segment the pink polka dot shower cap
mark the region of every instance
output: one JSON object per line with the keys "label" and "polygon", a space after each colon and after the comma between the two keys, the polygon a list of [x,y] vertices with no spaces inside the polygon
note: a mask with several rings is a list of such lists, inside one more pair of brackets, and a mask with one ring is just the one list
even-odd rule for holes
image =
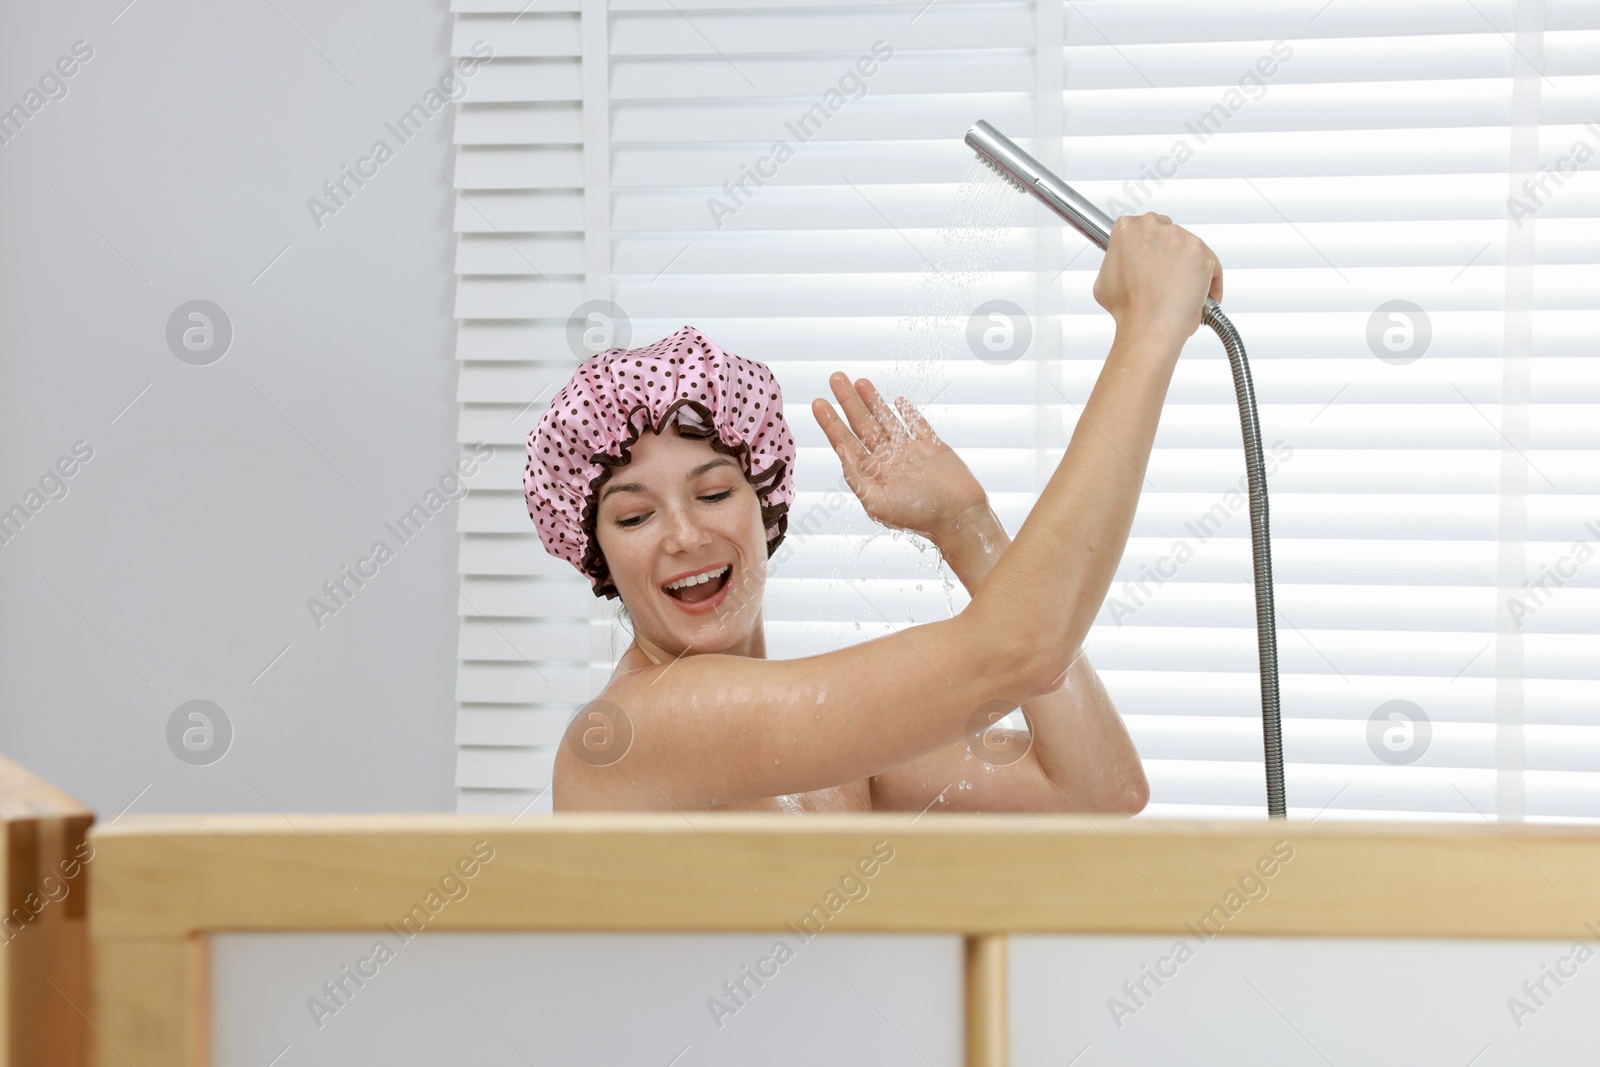
{"label": "pink polka dot shower cap", "polygon": [[609,349],[584,359],[529,433],[524,488],[529,514],[548,553],[567,560],[590,579],[595,595],[614,599],[618,594],[594,537],[598,493],[615,470],[630,461],[630,448],[647,429],[660,434],[674,420],[681,435],[703,437],[717,450],[733,457],[756,489],[771,555],[782,541],[793,496],[794,439],[782,414],[781,389],[766,364],[729,353],[687,324],[671,336],[639,349]]}

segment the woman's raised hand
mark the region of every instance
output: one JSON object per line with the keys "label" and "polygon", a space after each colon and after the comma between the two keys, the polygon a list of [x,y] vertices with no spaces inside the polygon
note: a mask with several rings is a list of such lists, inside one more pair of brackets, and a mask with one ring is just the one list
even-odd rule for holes
{"label": "woman's raised hand", "polygon": [[853,386],[843,372],[835,372],[828,381],[849,425],[839,418],[832,405],[820,397],[812,402],[813,414],[842,462],[844,478],[871,518],[885,525],[923,534],[938,542],[967,510],[988,504],[984,489],[957,454],[943,442],[911,403],[900,396],[892,409],[868,379],[859,379]]}
{"label": "woman's raised hand", "polygon": [[1109,245],[1092,290],[1095,299],[1113,315],[1119,331],[1187,339],[1202,323],[1207,295],[1221,302],[1223,289],[1222,269],[1215,253],[1197,236],[1173,223],[1168,216],[1155,213],[1119,217],[1113,225]]}

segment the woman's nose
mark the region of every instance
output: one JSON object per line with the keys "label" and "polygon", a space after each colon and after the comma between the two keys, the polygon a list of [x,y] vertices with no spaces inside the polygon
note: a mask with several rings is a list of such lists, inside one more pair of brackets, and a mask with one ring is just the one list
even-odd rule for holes
{"label": "woman's nose", "polygon": [[686,510],[674,509],[669,517],[667,539],[669,549],[680,551],[691,550],[709,542],[709,535]]}

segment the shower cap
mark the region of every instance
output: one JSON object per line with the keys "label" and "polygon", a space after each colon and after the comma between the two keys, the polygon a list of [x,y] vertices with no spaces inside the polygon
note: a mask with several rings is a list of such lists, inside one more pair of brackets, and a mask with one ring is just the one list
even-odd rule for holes
{"label": "shower cap", "polygon": [[657,434],[676,421],[680,435],[706,439],[714,449],[735,458],[757,493],[769,557],[783,540],[793,495],[794,438],[782,414],[781,389],[766,364],[727,352],[694,327],[686,325],[671,336],[639,349],[609,349],[584,359],[564,387],[556,394],[527,439],[528,459],[523,481],[528,512],[548,553],[568,561],[590,579],[594,595],[615,598],[618,594],[594,536],[599,492],[614,471],[631,460],[630,450],[647,428]]}

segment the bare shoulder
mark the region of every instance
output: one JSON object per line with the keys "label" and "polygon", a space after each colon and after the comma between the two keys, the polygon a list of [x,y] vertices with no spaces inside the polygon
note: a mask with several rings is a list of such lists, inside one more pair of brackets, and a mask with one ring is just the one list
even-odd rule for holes
{"label": "bare shoulder", "polygon": [[555,757],[552,778],[552,810],[597,810],[666,807],[648,803],[649,797],[636,795],[639,782],[627,760],[636,742],[636,717],[640,711],[634,692],[634,681],[644,674],[643,684],[660,669],[649,665],[623,670],[622,664],[598,694],[575,712],[562,735]]}
{"label": "bare shoulder", "polygon": [[[697,700],[692,696],[686,701],[681,690],[659,684],[664,677],[684,670],[682,664],[692,660],[696,669],[714,679],[718,672],[706,670],[709,660],[730,661],[740,657],[706,654],[656,664],[630,648],[599,693],[575,712],[564,733],[556,755],[552,783],[555,810],[671,810],[682,803],[682,798],[674,798],[652,772],[656,756],[665,744],[681,749],[685,733],[696,733]],[[688,746],[691,761],[716,762],[718,756],[705,741]]]}
{"label": "bare shoulder", "polygon": [[[678,810],[683,808],[784,813],[872,811],[871,787],[866,778],[790,793],[722,800],[729,795],[718,784],[726,779],[728,766],[753,758],[750,736],[742,730],[714,728],[715,708],[699,706],[694,697],[673,686],[656,684],[674,672],[675,663],[630,663],[624,659],[599,693],[576,712],[566,728],[556,756],[552,780],[554,810]],[[677,790],[654,779],[652,750],[665,744],[678,752],[675,769],[699,780],[704,803],[677,795]],[[743,657],[707,654],[691,657],[701,685],[718,678],[717,660],[729,666],[751,662]],[[697,737],[693,744],[684,745],[690,734]]]}
{"label": "bare shoulder", "polygon": [[647,656],[625,657],[600,694],[579,711],[565,733],[555,764],[555,806],[560,809],[692,810],[835,790],[959,740],[971,707],[993,692],[998,663],[982,641],[969,640],[972,629],[958,616],[811,656],[782,660],[707,651],[652,663]]}

